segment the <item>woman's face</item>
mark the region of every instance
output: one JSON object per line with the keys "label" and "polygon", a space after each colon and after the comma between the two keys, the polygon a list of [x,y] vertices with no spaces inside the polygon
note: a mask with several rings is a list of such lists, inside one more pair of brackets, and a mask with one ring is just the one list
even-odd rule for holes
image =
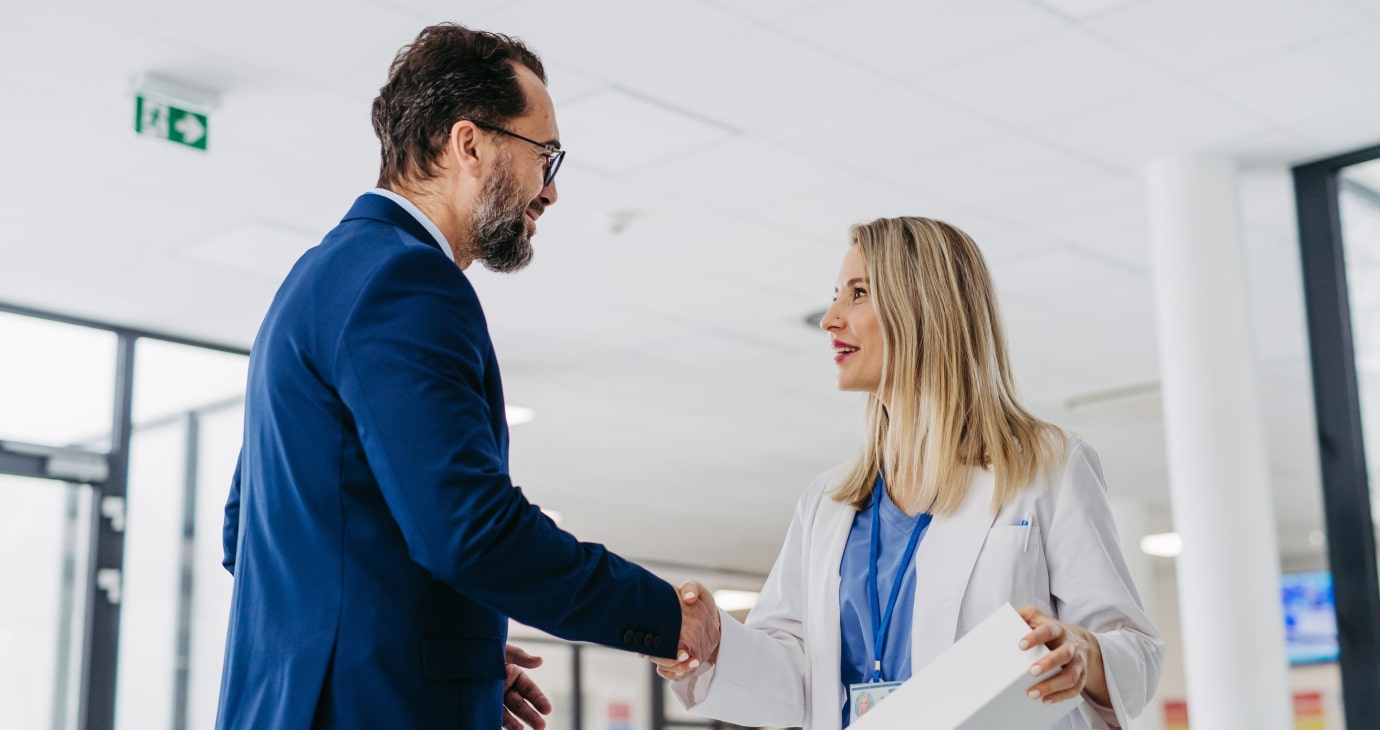
{"label": "woman's face", "polygon": [[837,383],[840,390],[877,393],[881,383],[883,364],[883,349],[882,338],[871,299],[872,290],[860,248],[853,244],[844,258],[837,281],[834,301],[821,320],[820,326],[829,335],[837,368]]}

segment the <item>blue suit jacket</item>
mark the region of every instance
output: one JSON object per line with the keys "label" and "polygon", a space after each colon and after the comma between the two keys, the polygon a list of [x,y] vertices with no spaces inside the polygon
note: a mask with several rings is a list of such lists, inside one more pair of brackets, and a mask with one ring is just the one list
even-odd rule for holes
{"label": "blue suit jacket", "polygon": [[244,443],[226,509],[225,564],[235,577],[217,727],[222,728],[500,728],[507,619],[511,617],[558,636],[667,657],[674,655],[681,625],[678,599],[672,586],[595,544],[577,542],[527,501],[508,476],[508,437],[499,371],[483,313],[471,284],[417,220],[384,196],[361,195],[339,226],[296,264],[276,295],[252,349],[246,398]]}

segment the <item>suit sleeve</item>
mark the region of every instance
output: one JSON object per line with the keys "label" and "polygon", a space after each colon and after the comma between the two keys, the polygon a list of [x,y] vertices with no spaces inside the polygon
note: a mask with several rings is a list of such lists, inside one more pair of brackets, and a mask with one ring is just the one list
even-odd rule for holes
{"label": "suit sleeve", "polygon": [[1165,650],[1164,641],[1145,613],[1121,551],[1099,460],[1091,447],[1081,442],[1072,446],[1057,492],[1053,516],[1045,539],[1049,554],[1050,584],[1057,619],[1092,630],[1100,645],[1112,707],[1102,707],[1088,700],[1080,709],[1093,728],[1131,728],[1131,719],[1140,714],[1155,694],[1161,674]]}
{"label": "suit sleeve", "polygon": [[234,576],[238,543],[240,502],[240,487],[243,455],[243,451],[237,459],[236,465],[233,475],[225,509],[225,519],[223,529],[223,566]]}
{"label": "suit sleeve", "polygon": [[560,529],[512,485],[494,433],[483,378],[491,344],[477,296],[455,269],[440,265],[430,249],[410,248],[388,259],[366,282],[346,319],[336,350],[334,368],[340,396],[353,417],[368,462],[389,509],[400,528],[412,559],[458,592],[526,624],[572,641],[586,641],[663,657],[675,656],[682,616],[675,589],[646,570],[615,555],[600,545],[580,542]]}
{"label": "suit sleeve", "polygon": [[807,518],[818,502],[812,489],[798,506],[781,551],[745,624],[724,613],[722,617],[722,638],[717,662],[706,671],[669,683],[674,695],[685,708],[698,714],[744,726],[799,727],[805,724],[807,701],[807,650],[805,641],[804,614],[806,582],[805,538]]}

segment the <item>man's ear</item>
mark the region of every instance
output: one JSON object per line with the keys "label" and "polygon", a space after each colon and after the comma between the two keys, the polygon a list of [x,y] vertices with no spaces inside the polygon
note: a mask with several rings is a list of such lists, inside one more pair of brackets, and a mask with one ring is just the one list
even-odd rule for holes
{"label": "man's ear", "polygon": [[462,119],[452,125],[445,150],[447,161],[463,175],[475,178],[482,177],[479,128],[472,122]]}

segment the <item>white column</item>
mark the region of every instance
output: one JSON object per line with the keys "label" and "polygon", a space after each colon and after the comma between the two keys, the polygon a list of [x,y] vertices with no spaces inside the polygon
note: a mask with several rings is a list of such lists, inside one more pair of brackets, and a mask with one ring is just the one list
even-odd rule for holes
{"label": "white column", "polygon": [[[1140,549],[1140,539],[1148,533],[1148,522],[1144,503],[1138,499],[1112,495],[1109,500],[1120,540],[1121,549],[1126,560],[1130,574],[1149,618],[1158,625],[1160,617],[1156,615],[1156,585],[1153,560]],[[1127,730],[1164,730],[1163,697],[1156,696]]]}
{"label": "white column", "polygon": [[1184,545],[1177,563],[1188,708],[1191,726],[1216,730],[1287,730],[1293,726],[1278,581],[1279,567],[1266,447],[1249,326],[1243,239],[1240,231],[1236,168],[1227,160],[1191,157],[1157,160],[1148,170],[1151,247],[1173,519]]}

